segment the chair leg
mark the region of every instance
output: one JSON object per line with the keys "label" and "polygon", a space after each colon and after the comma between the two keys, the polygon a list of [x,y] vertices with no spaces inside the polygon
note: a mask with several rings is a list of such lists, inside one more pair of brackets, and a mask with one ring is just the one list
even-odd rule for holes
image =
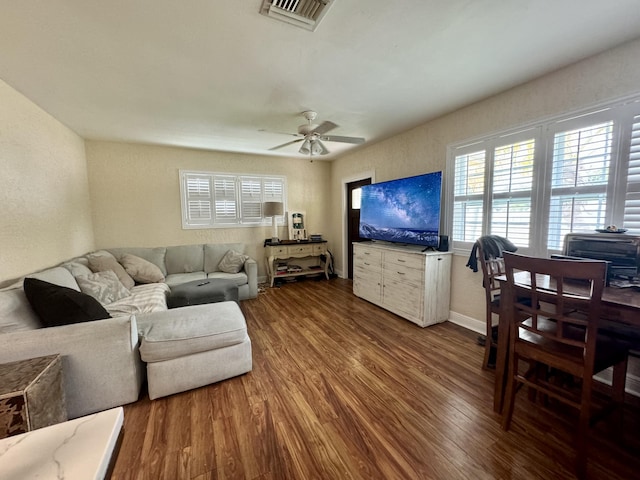
{"label": "chair leg", "polygon": [[509,430],[512,418],[516,392],[517,392],[515,375],[517,374],[518,362],[518,355],[514,352],[511,351],[509,355],[508,369],[507,386],[506,384],[505,401],[502,413],[502,427],[505,431]]}
{"label": "chair leg", "polygon": [[487,337],[485,341],[485,351],[483,363],[483,369],[488,369],[490,368],[489,364],[491,353],[491,351],[492,347],[490,338]]}
{"label": "chair leg", "polygon": [[576,474],[579,479],[586,479],[587,467],[588,434],[589,436],[591,402],[592,386],[593,378],[584,378],[582,388],[578,427],[576,433]]}

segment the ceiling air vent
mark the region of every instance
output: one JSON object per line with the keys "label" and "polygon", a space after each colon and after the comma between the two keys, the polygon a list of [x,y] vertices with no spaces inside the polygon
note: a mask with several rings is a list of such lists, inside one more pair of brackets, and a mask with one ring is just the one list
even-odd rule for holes
{"label": "ceiling air vent", "polygon": [[260,13],[265,15],[311,31],[314,31],[326,13],[334,0],[263,0],[263,2]]}

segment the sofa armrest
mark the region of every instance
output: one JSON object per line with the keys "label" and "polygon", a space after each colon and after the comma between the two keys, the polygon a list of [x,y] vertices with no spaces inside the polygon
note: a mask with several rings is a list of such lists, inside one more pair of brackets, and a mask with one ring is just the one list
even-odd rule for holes
{"label": "sofa armrest", "polygon": [[0,362],[4,363],[53,354],[60,354],[62,358],[65,399],[69,418],[74,418],[136,401],[139,396],[144,373],[144,369],[138,351],[138,334],[135,316],[122,316],[97,321],[8,333],[0,336]]}
{"label": "sofa armrest", "polygon": [[244,269],[246,274],[248,278],[249,292],[249,298],[256,298],[258,294],[258,272],[257,263],[254,259],[250,258],[245,261],[244,265]]}

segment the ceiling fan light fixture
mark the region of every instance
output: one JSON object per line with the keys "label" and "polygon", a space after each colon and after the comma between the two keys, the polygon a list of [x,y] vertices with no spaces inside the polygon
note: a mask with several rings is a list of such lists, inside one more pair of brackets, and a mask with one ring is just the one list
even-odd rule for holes
{"label": "ceiling fan light fixture", "polygon": [[324,155],[328,153],[329,153],[325,146],[324,145],[321,141],[317,139],[313,139],[310,143],[311,143],[311,151],[312,155]]}
{"label": "ceiling fan light fixture", "polygon": [[304,155],[308,155],[313,154],[313,152],[311,142],[308,138],[305,138],[305,139],[298,152]]}
{"label": "ceiling fan light fixture", "polygon": [[303,155],[307,156],[328,155],[330,152],[321,140],[354,144],[360,144],[364,143],[365,139],[360,137],[353,137],[330,135],[325,134],[339,126],[331,121],[325,121],[318,125],[310,123],[317,118],[317,113],[315,111],[308,110],[301,113],[307,121],[307,125],[299,125],[297,134],[291,134],[300,138],[268,149],[272,151],[280,149],[296,143],[302,142],[298,152]]}

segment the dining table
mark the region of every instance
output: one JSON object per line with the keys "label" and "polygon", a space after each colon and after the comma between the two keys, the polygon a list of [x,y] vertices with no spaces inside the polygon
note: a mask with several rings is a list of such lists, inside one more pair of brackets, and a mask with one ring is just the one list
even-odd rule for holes
{"label": "dining table", "polygon": [[[640,291],[636,287],[622,288],[614,286],[607,286],[603,289],[602,300],[602,318],[612,323],[637,329],[640,335]],[[502,321],[507,317],[508,302],[501,302],[498,329],[498,343],[496,355],[496,366],[494,392],[494,409],[495,413],[501,413],[503,408],[509,351],[509,338],[510,332],[508,321]],[[555,281],[547,275],[537,274],[536,281],[538,288],[555,291]],[[514,276],[514,283],[526,285],[531,285],[531,278],[529,272],[516,272]],[[587,287],[587,284],[576,282],[573,293],[583,293]],[[507,280],[506,275],[496,277],[503,291]]]}

